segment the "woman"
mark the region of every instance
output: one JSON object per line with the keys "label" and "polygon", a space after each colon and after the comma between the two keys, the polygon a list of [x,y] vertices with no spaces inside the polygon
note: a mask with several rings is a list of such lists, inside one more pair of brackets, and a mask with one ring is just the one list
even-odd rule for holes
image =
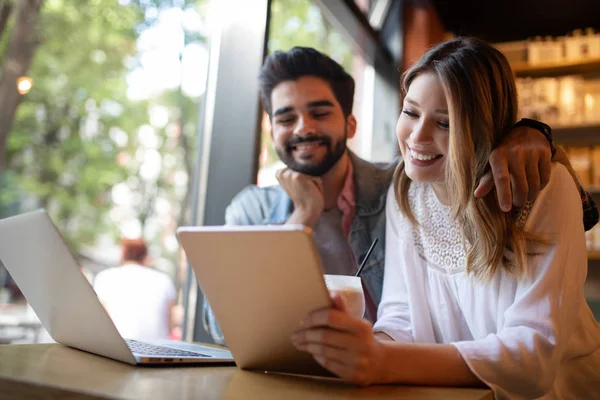
{"label": "woman", "polygon": [[580,199],[572,178],[562,165],[553,165],[550,182],[534,202],[511,214],[502,213],[493,193],[480,200],[472,195],[486,168],[490,151],[517,120],[517,94],[511,69],[503,54],[478,39],[457,38],[434,47],[403,76],[403,109],[397,125],[397,135],[404,162],[399,166],[387,200],[386,262],[383,295],[373,331],[367,321],[350,318],[339,299],[334,297],[335,309],[318,311],[309,315],[292,339],[298,349],[310,352],[321,365],[346,380],[359,384],[388,383],[464,386],[489,386],[498,398],[600,398],[600,329],[585,301],[582,290],[588,268]]}

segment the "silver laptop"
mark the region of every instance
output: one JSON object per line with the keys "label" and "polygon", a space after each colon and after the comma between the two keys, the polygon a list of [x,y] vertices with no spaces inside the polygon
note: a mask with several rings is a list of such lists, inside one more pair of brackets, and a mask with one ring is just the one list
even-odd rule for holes
{"label": "silver laptop", "polygon": [[233,363],[233,357],[229,351],[189,343],[172,341],[144,342],[122,338],[109,316],[98,299],[91,285],[81,271],[76,261],[52,221],[44,210],[40,210],[0,220],[0,259],[5,266],[50,335],[56,342],[75,348],[130,364],[217,363]]}

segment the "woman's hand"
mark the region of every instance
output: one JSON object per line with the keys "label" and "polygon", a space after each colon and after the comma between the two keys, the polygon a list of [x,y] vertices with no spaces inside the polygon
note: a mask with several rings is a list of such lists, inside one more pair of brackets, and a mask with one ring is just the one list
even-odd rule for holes
{"label": "woman's hand", "polygon": [[310,353],[319,364],[331,372],[348,382],[360,385],[367,385],[379,382],[383,375],[380,371],[384,370],[384,346],[374,337],[371,324],[366,320],[353,317],[347,313],[343,300],[339,295],[333,295],[332,299],[334,304],[333,308],[316,311],[308,315],[302,324],[302,329],[292,336],[292,342],[297,349]]}

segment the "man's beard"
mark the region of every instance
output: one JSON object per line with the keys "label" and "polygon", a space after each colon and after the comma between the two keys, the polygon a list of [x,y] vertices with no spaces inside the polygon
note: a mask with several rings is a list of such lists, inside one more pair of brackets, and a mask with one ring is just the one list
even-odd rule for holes
{"label": "man's beard", "polygon": [[[340,159],[346,150],[346,133],[344,137],[336,142],[332,149],[332,140],[327,136],[312,136],[305,138],[295,136],[289,141],[285,145],[283,149],[276,146],[275,149],[282,162],[289,168],[294,171],[311,176],[318,177],[325,175]],[[309,143],[318,141],[325,146],[327,152],[321,161],[317,162],[310,161],[299,163],[294,159],[292,146],[302,143]]]}

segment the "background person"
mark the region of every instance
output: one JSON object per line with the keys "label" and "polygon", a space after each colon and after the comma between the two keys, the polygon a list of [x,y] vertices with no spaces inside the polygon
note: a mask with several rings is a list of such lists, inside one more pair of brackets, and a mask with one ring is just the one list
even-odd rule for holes
{"label": "background person", "polygon": [[148,248],[143,239],[122,239],[122,262],[120,266],[106,269],[98,273],[94,281],[94,288],[100,300],[123,337],[128,339],[149,340],[169,339],[173,325],[172,314],[176,299],[176,289],[171,279],[164,273],[149,266]]}

